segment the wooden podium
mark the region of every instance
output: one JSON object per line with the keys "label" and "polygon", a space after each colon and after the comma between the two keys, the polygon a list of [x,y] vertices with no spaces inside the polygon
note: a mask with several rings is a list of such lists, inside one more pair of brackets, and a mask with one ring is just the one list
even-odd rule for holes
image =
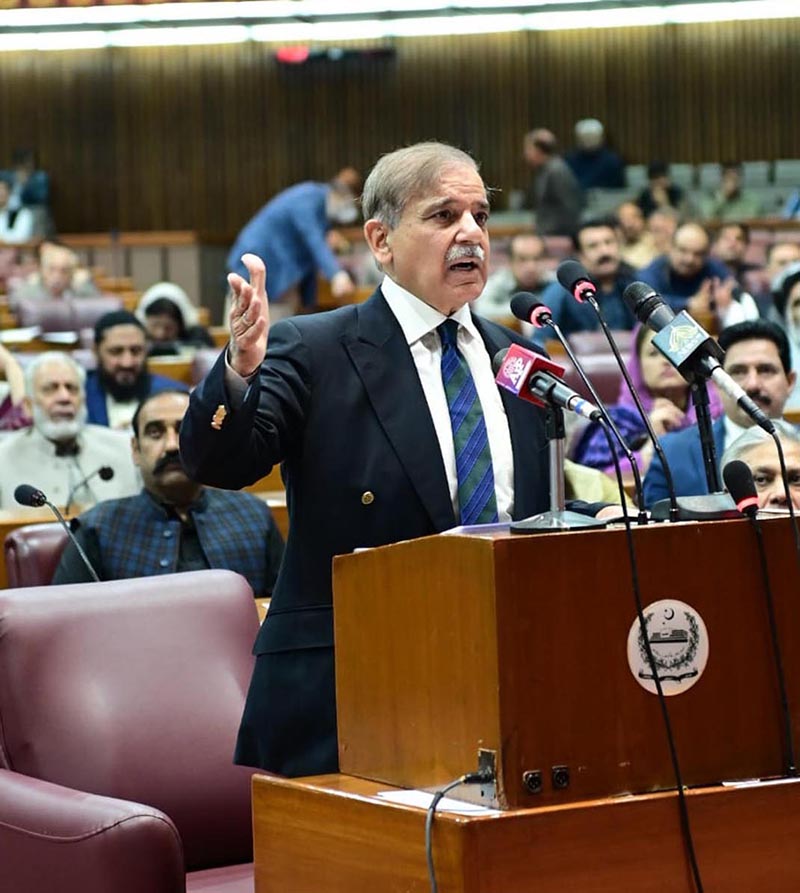
{"label": "wooden podium", "polygon": [[[338,813],[351,838],[361,842],[361,858],[370,864],[369,826],[391,824],[394,807],[366,798],[382,786],[435,788],[477,768],[480,752],[495,759],[499,781],[494,789],[462,788],[459,794],[506,810],[499,820],[448,818],[478,846],[528,846],[528,857],[547,860],[542,841],[551,836],[555,849],[588,834],[593,842],[571,847],[579,864],[552,873],[552,886],[539,886],[521,859],[516,880],[458,865],[458,833],[442,831],[438,846],[456,848],[442,855],[450,881],[444,891],[613,890],[691,890],[682,849],[672,770],[659,705],[629,664],[629,638],[636,615],[625,531],[611,530],[529,536],[437,536],[335,558],[334,591],[340,762],[343,778],[302,781],[255,780],[257,891],[291,893],[313,889],[258,870],[264,855],[274,861],[276,824],[268,806],[295,797],[294,809],[310,809],[304,831],[319,833]],[[717,786],[731,780],[781,776],[786,759],[777,681],[755,536],[748,522],[743,521],[651,525],[632,531],[644,608],[669,599],[685,603],[697,618],[691,634],[708,648],[707,662],[667,704],[685,783],[700,788],[689,800],[699,819],[698,856],[722,860],[725,849],[747,840],[737,858],[713,869],[718,891],[796,890],[800,873],[789,838],[800,832],[800,785],[790,784],[734,790]],[[763,521],[795,739],[800,738],[800,576],[789,519]],[[426,890],[420,840],[399,834],[392,844],[414,861],[420,883],[396,889]],[[332,850],[320,890],[389,890],[383,882],[338,886],[331,880],[342,860]],[[644,867],[661,846],[669,863],[669,883],[648,884]],[[756,864],[759,852],[785,882],[763,886],[765,866]],[[676,641],[677,632],[649,631],[651,642]],[[650,821],[659,842],[635,840]],[[751,834],[753,822],[768,830],[769,844]],[[497,836],[500,826],[510,835],[505,844]],[[344,817],[362,816],[349,826]]]}

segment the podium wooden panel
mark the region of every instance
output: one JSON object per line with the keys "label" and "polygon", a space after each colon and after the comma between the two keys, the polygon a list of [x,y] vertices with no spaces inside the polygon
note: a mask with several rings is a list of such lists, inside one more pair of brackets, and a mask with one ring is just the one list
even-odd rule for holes
{"label": "podium wooden panel", "polygon": [[[693,889],[680,834],[676,794],[662,793],[506,812],[494,816],[470,817],[438,812],[432,834],[439,893],[690,893]],[[424,846],[425,810],[378,801],[376,793],[387,786],[343,776],[290,780],[258,775],[253,778],[256,893],[429,893]],[[795,893],[800,887],[800,859],[796,858],[800,827],[800,785],[796,782],[767,787],[697,789],[687,794],[696,851],[706,893]]]}
{"label": "podium wooden panel", "polygon": [[[335,558],[334,591],[340,762],[341,772],[404,787],[439,786],[476,767],[479,747],[496,751],[499,770],[498,801],[504,807],[533,807],[671,788],[674,782],[658,700],[638,684],[628,666],[626,647],[635,609],[624,529],[522,537],[437,536]],[[710,786],[724,780],[781,775],[783,764],[781,714],[755,537],[748,521],[654,525],[633,529],[644,606],[665,598],[681,599],[699,612],[708,629],[710,654],[705,672],[693,688],[667,700],[685,783]],[[789,519],[774,519],[763,522],[796,740],[800,742],[800,578]],[[528,793],[521,780],[527,770],[540,770],[544,784],[541,793]],[[569,785],[559,790],[551,780],[554,766],[569,768]]]}

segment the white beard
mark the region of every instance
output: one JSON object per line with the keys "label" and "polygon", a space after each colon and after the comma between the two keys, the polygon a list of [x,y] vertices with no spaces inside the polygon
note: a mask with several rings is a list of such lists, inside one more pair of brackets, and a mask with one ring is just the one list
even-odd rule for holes
{"label": "white beard", "polygon": [[33,405],[33,420],[34,426],[46,439],[57,442],[74,440],[83,429],[87,420],[88,412],[84,403],[78,409],[73,419],[51,420],[38,405]]}

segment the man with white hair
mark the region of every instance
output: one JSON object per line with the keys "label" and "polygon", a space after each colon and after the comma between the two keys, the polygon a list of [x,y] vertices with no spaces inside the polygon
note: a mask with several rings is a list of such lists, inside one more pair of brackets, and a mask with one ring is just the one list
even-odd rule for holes
{"label": "man with white hair", "polygon": [[565,160],[574,173],[579,184],[584,191],[597,188],[620,189],[625,187],[625,175],[623,162],[619,155],[606,146],[604,127],[600,121],[594,118],[580,119],[575,125],[575,133],[576,147],[565,156]]}
{"label": "man with white hair", "polygon": [[[787,503],[776,445],[772,437],[760,427],[754,426],[743,433],[725,450],[720,464],[723,469],[729,463],[735,460],[743,461],[751,470],[756,488],[759,508],[786,508]],[[800,434],[793,426],[782,420],[773,420],[784,455],[790,496],[795,509],[800,509]]]}
{"label": "man with white hair", "polygon": [[[18,508],[13,492],[19,484],[26,483],[41,489],[53,503],[62,507],[90,506],[103,499],[131,495],[139,491],[139,482],[131,459],[127,435],[87,423],[84,385],[86,372],[68,355],[61,352],[47,352],[36,357],[25,370],[26,401],[33,419],[33,427],[10,434],[0,442],[0,509]],[[114,471],[112,476],[99,470],[106,467]]]}

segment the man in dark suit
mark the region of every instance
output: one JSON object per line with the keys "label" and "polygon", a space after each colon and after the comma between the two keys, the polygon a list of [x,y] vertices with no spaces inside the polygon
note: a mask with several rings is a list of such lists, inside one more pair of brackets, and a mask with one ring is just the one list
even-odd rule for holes
{"label": "man in dark suit", "polygon": [[444,355],[468,366],[483,428],[481,454],[491,453],[479,520],[522,518],[548,508],[548,455],[542,411],[497,389],[491,367],[493,354],[521,338],[502,327],[471,315],[468,305],[485,287],[489,253],[487,193],[474,161],[462,151],[437,143],[423,143],[385,155],[371,172],[364,189],[365,238],[385,277],[379,290],[364,304],[282,321],[269,329],[264,265],[254,255],[244,255],[251,282],[232,273],[231,345],[193,395],[181,432],[182,459],[189,472],[210,485],[232,488],[252,483],[282,461],[291,527],[270,610],[254,647],[257,660],[237,744],[236,761],[291,775],[337,771],[337,752],[332,623],[332,557],[356,549],[434,534],[472,519],[473,498],[467,499],[458,429],[453,433],[444,375]]}
{"label": "man in dark suit", "polygon": [[[736,324],[723,330],[719,337],[719,344],[726,352],[723,368],[771,419],[780,419],[797,374],[792,370],[788,340],[780,327],[765,320],[753,320]],[[680,431],[664,435],[661,441],[678,496],[704,495],[708,490],[698,427],[694,425]],[[726,448],[754,423],[734,400],[720,393],[725,412],[712,426],[718,463]],[[643,482],[645,504],[649,508],[658,500],[668,498],[669,493],[663,466],[657,455],[653,459]]]}

